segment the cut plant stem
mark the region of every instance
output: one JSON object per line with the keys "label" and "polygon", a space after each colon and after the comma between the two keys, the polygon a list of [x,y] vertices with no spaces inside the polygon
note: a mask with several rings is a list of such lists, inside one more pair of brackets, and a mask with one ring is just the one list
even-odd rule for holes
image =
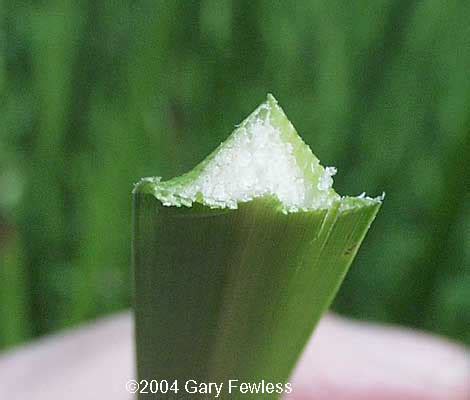
{"label": "cut plant stem", "polygon": [[[331,188],[335,168],[324,168],[299,136],[273,97],[268,95],[267,101],[261,105],[211,154],[190,172],[165,182],[157,178],[143,178],[134,189],[134,229],[133,256],[135,279],[135,308],[138,379],[164,379],[179,382],[179,393],[170,392],[169,398],[189,398],[183,384],[188,380],[203,382],[225,382],[223,398],[260,399],[260,393],[242,393],[236,389],[228,393],[228,381],[285,383],[320,317],[329,306],[381,204],[382,198],[356,197],[341,197]],[[264,391],[262,398],[279,398],[280,393]]]}

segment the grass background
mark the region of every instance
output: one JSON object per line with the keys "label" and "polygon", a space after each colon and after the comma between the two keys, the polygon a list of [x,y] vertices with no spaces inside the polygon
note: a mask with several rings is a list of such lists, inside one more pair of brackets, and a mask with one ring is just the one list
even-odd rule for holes
{"label": "grass background", "polygon": [[470,210],[469,203],[470,61],[470,2],[381,0],[353,2],[332,0],[286,1],[98,1],[88,0],[0,1],[0,349],[131,305],[130,238],[130,190],[141,176],[160,175],[167,178],[185,171],[215,147],[269,92],[273,92],[303,137],[325,164],[339,167],[335,185],[340,193],[357,194],[364,190],[373,195],[387,192],[387,199],[338,296],[333,308],[345,315],[424,328],[470,344]]}

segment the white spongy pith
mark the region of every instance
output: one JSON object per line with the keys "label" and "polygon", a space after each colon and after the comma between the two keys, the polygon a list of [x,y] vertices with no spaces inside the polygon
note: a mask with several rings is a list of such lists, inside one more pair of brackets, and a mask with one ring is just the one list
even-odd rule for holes
{"label": "white spongy pith", "polygon": [[277,197],[288,209],[305,203],[305,184],[302,171],[296,161],[291,144],[283,141],[279,130],[271,125],[269,118],[256,118],[250,123],[239,127],[236,134],[231,139],[214,157],[194,182],[180,191],[179,195],[194,201],[199,194],[207,205],[235,208],[239,202],[246,202],[258,197],[269,195]]}

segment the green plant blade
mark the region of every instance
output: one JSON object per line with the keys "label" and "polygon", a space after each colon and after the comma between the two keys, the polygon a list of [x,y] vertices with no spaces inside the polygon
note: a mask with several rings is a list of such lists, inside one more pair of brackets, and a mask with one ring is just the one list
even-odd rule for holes
{"label": "green plant blade", "polygon": [[[281,198],[283,188],[273,190],[269,195],[249,196],[247,201],[237,201],[235,210],[223,195],[206,201],[214,192],[206,188],[200,190],[189,203],[185,197],[204,172],[218,156],[215,152],[194,170],[170,183],[162,183],[157,179],[147,179],[140,182],[134,190],[134,231],[133,254],[136,293],[135,304],[138,379],[179,381],[179,394],[171,393],[168,398],[189,398],[183,384],[187,381],[224,383],[222,398],[239,399],[279,398],[279,392],[243,393],[236,389],[228,393],[229,379],[254,383],[260,382],[285,383],[320,317],[330,304],[381,204],[380,199],[339,197],[329,186],[308,189],[311,200],[318,207],[309,207],[307,203],[286,205]],[[325,171],[300,139],[294,152],[296,162],[311,172],[307,186],[323,179]],[[276,128],[293,130],[282,110],[269,116],[271,122],[278,118]],[[191,394],[191,398],[214,398],[213,394]],[[287,142],[293,143],[298,137],[292,136]],[[233,135],[217,151],[222,151]],[[237,152],[248,151],[237,147]],[[224,170],[219,161],[217,168]]]}

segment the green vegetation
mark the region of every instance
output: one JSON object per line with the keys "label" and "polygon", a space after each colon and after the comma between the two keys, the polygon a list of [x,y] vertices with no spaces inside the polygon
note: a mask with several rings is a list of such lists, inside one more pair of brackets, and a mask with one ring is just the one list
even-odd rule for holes
{"label": "green vegetation", "polygon": [[79,0],[41,2],[29,0],[19,3],[0,1],[0,330],[0,346],[5,346],[129,306],[132,287],[130,269],[131,208],[129,192],[140,176],[162,175],[165,179],[184,173],[224,139],[225,134],[272,90],[305,140],[322,158],[323,163],[339,167],[334,187],[341,193],[354,193],[359,188],[369,193],[387,192],[389,196],[334,304],[334,309],[348,315],[428,329],[470,343],[470,249],[467,232],[470,221],[468,183],[470,112],[470,49],[468,45],[470,4],[379,0],[360,3],[337,1],[240,1],[162,2],[146,1],[109,3]]}
{"label": "green vegetation", "polygon": [[[145,178],[134,188],[133,249],[137,366],[139,378],[151,381],[154,376],[164,376],[170,381],[196,379],[203,382],[227,382],[234,377],[247,381],[286,382],[314,328],[334,297],[365,236],[381,205],[381,198],[357,197],[341,197],[333,191],[331,175],[302,141],[272,95],[237,127],[229,138],[190,172],[165,182],[157,178]],[[223,398],[260,398],[259,394],[236,395],[225,391]],[[264,399],[278,399],[282,390],[264,395]]]}

